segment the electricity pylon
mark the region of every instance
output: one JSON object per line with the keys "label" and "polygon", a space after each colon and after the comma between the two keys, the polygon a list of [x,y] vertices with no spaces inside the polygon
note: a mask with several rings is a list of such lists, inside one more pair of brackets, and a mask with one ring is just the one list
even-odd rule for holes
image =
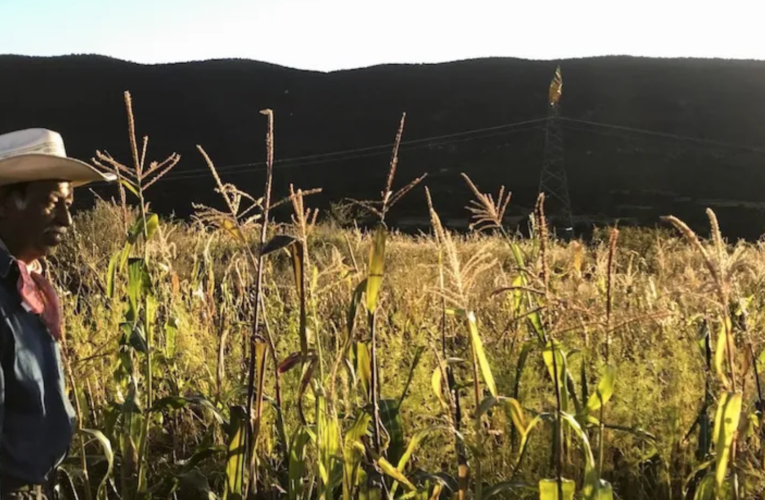
{"label": "electricity pylon", "polygon": [[562,77],[559,65],[550,84],[548,115],[546,125],[545,145],[543,162],[539,185],[539,192],[545,192],[545,212],[552,222],[556,220],[565,225],[565,229],[569,232],[573,230],[573,220],[564,160],[564,148],[562,131],[559,121],[559,104],[562,93]]}

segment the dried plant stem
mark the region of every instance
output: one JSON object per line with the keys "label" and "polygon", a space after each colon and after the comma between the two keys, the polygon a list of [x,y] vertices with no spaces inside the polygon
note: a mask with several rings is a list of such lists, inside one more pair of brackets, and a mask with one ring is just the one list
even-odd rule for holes
{"label": "dried plant stem", "polygon": [[[617,228],[613,228],[610,234],[607,277],[606,306],[606,328],[605,351],[605,361],[607,366],[610,362],[611,332],[611,321],[613,298],[613,288],[615,259],[619,232]],[[601,402],[600,411],[598,444],[599,448],[598,453],[598,477],[602,477],[605,445],[604,441],[605,423],[605,404]]]}
{"label": "dried plant stem", "polygon": [[[263,254],[258,251],[255,287],[253,303],[253,320],[250,338],[250,351],[248,381],[247,416],[249,424],[247,428],[248,432],[247,449],[250,455],[249,460],[251,471],[255,462],[255,446],[257,438],[257,425],[262,415],[256,415],[253,421],[252,413],[255,393],[256,348],[259,336],[259,316],[263,277]],[[273,145],[274,141],[273,112],[269,110],[260,111],[268,117],[267,148],[267,161],[266,180],[264,196],[265,197],[259,242],[261,248],[266,244],[267,228],[269,212],[268,208],[270,204],[273,170]],[[254,477],[249,477],[247,490],[251,492],[254,486]],[[262,394],[258,394],[258,399],[262,401]],[[242,461],[243,468],[248,461]],[[260,412],[260,403],[258,408]],[[244,478],[244,469],[242,473]]]}

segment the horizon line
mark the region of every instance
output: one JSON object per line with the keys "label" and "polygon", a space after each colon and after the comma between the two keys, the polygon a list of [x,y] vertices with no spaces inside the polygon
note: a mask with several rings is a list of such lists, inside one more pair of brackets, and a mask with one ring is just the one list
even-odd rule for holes
{"label": "horizon line", "polygon": [[167,66],[234,61],[247,62],[273,66],[296,71],[327,74],[346,71],[353,71],[384,67],[433,66],[502,59],[535,63],[563,63],[567,61],[577,61],[601,59],[633,59],[671,61],[705,61],[765,63],[765,59],[712,57],[684,56],[644,56],[624,54],[609,54],[589,56],[536,59],[511,56],[486,56],[448,60],[437,62],[424,62],[420,63],[406,62],[395,62],[381,63],[330,70],[320,70],[300,68],[262,60],[242,57],[227,57],[183,60],[168,62],[156,62],[152,63],[140,62],[124,58],[96,53],[76,53],[52,55],[37,55],[0,53],[0,58],[9,57],[36,59],[90,58],[102,58],[139,66]]}

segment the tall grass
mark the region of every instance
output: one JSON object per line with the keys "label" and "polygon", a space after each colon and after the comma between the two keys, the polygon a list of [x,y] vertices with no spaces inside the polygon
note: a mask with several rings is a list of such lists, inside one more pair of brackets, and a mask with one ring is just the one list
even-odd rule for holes
{"label": "tall grass", "polygon": [[[351,201],[379,220],[375,230],[342,229],[309,206],[311,190],[291,189],[284,200],[272,202],[271,169],[262,197],[223,183],[202,146],[224,208],[198,206],[193,221],[160,221],[144,204],[145,175],[161,175],[177,158],[143,169],[146,145],[139,156],[130,124],[135,166],[129,169],[103,153],[97,161],[120,172],[133,203],[124,191],[117,202],[99,201],[93,210],[76,215],[75,235],[57,254],[54,267],[66,308],[71,396],[75,397],[82,437],[64,467],[70,492],[86,498],[216,498],[363,499],[498,498],[677,499],[758,498],[764,495],[761,391],[765,250],[760,244],[726,243],[711,211],[711,242],[703,241],[676,217],[666,220],[678,233],[620,228],[590,242],[560,242],[549,234],[541,195],[531,222],[533,236],[521,240],[503,222],[511,195],[501,187],[496,200],[463,176],[476,201],[466,208],[474,219],[470,234],[448,232],[427,192],[432,233],[413,236],[399,235],[384,223],[391,206],[427,181],[423,177],[394,190],[403,116],[380,200]],[[294,210],[292,224],[269,221],[270,208],[288,202]],[[276,136],[272,114],[267,114],[269,146]]]}

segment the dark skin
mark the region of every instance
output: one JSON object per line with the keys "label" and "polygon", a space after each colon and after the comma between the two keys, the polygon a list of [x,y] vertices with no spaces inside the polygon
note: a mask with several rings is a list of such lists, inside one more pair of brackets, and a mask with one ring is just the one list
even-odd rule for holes
{"label": "dark skin", "polygon": [[27,264],[50,255],[61,242],[72,224],[70,210],[73,200],[73,188],[69,182],[52,180],[31,182],[21,187],[0,187],[0,238],[14,257]]}

